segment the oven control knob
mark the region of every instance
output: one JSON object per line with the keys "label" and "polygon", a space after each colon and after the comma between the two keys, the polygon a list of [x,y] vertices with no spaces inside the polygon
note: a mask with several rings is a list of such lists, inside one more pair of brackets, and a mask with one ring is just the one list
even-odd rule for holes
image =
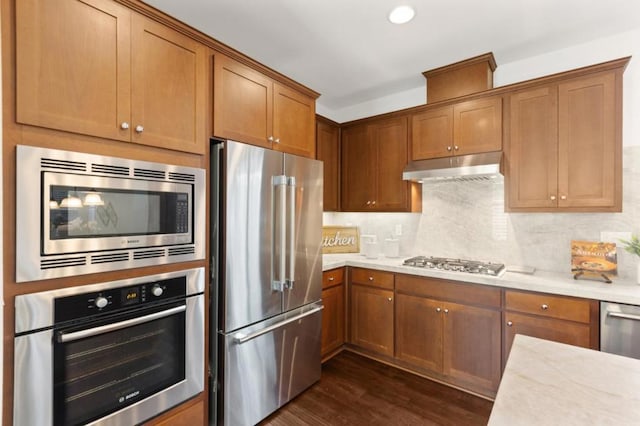
{"label": "oven control knob", "polygon": [[164,292],[162,287],[156,284],[156,285],[153,286],[151,290],[152,294],[157,297],[161,296],[163,293]]}
{"label": "oven control knob", "polygon": [[94,302],[95,306],[101,309],[107,306],[108,304],[108,299],[102,296],[100,296],[96,298]]}

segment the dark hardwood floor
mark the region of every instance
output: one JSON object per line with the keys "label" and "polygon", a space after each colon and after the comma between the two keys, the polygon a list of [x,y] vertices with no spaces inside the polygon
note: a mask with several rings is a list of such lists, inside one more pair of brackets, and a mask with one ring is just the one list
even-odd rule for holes
{"label": "dark hardwood floor", "polygon": [[323,364],[321,381],[259,424],[264,426],[319,425],[486,425],[492,406],[491,402],[377,362],[353,353],[345,351]]}

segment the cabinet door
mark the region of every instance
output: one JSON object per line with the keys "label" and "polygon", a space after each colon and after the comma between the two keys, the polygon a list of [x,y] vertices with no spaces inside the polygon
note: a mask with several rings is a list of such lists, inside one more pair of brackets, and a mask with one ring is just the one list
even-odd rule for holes
{"label": "cabinet door", "polygon": [[130,129],[121,129],[120,124],[130,120],[130,11],[114,2],[103,0],[70,0],[61,2],[48,0],[21,0],[16,2],[16,36],[17,122],[111,139],[130,140]]}
{"label": "cabinet door", "polygon": [[409,182],[402,180],[402,172],[408,161],[407,117],[400,117],[371,125],[371,149],[375,149],[374,157],[376,190],[372,208],[379,211],[405,211],[410,210],[409,203]]}
{"label": "cabinet door", "polygon": [[620,127],[616,120],[616,82],[615,73],[609,72],[560,84],[558,89],[559,121],[559,142],[558,146],[559,166],[558,184],[559,190],[558,207],[600,207],[621,209],[620,200],[621,183],[616,178],[616,173],[621,167]]}
{"label": "cabinet door", "polygon": [[269,148],[273,146],[268,138],[273,136],[273,83],[269,78],[221,54],[216,54],[214,60],[214,108],[213,131],[215,136],[244,142]]}
{"label": "cabinet door", "polygon": [[205,103],[207,98],[206,49],[203,45],[165,26],[135,14],[132,17],[132,86],[131,99],[132,113],[131,117],[132,141],[137,143],[203,154],[209,145],[205,133],[206,124],[205,111]]}
{"label": "cabinet door", "polygon": [[442,372],[443,329],[441,303],[430,299],[400,294],[396,294],[396,341],[395,354],[396,358],[413,365],[440,373]]}
{"label": "cabinet door", "polygon": [[499,311],[449,303],[444,305],[444,345],[443,356],[444,362],[443,373],[458,382],[479,391],[496,392],[500,381],[501,367],[501,316]]}
{"label": "cabinet door", "polygon": [[494,97],[472,100],[454,105],[453,113],[454,131],[454,155],[463,155],[475,153],[498,151],[502,150],[502,97]]}
{"label": "cabinet door", "polygon": [[190,426],[203,425],[205,421],[205,409],[203,400],[196,403],[184,409],[174,409],[175,413],[171,415],[163,417],[158,420],[152,420],[145,424],[148,426],[152,425],[157,426]]}
{"label": "cabinet door", "polygon": [[388,356],[394,356],[394,336],[393,332],[394,326],[394,316],[393,291],[384,290],[360,285],[351,285],[351,344]]}
{"label": "cabinet door", "polygon": [[554,208],[557,204],[557,172],[558,168],[557,135],[558,130],[557,115],[557,86],[546,86],[526,91],[520,92],[510,96],[510,138],[507,159],[508,171],[507,175],[508,201],[510,208]]}
{"label": "cabinet door", "polygon": [[339,127],[322,121],[318,120],[316,129],[317,149],[317,159],[323,161],[324,178],[323,183],[323,211],[339,211],[339,143]]}
{"label": "cabinet door", "polygon": [[369,211],[371,204],[374,199],[374,175],[372,155],[368,134],[368,130],[366,125],[358,125],[346,128],[342,131],[341,154],[341,205],[342,211]]}
{"label": "cabinet door", "polygon": [[322,300],[324,307],[322,314],[322,334],[321,353],[323,357],[344,344],[344,325],[345,321],[344,296],[344,285],[338,285],[329,288],[322,291]]}
{"label": "cabinet door", "polygon": [[273,93],[274,97],[273,104],[273,135],[274,139],[273,148],[280,151],[311,158],[315,158],[315,100],[287,87],[274,83]]}
{"label": "cabinet door", "polygon": [[412,136],[411,144],[412,150],[411,156],[413,160],[418,160],[451,156],[453,151],[453,107],[449,106],[428,110],[421,113],[411,116]]}
{"label": "cabinet door", "polygon": [[589,324],[585,324],[562,320],[537,316],[525,315],[517,313],[505,312],[504,360],[505,364],[514,338],[516,334],[520,334],[587,348],[593,348],[591,344],[591,329]]}

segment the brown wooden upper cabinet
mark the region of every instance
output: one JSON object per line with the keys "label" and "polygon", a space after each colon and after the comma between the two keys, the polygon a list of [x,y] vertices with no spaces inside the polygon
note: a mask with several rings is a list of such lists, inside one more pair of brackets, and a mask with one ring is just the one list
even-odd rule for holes
{"label": "brown wooden upper cabinet", "polygon": [[502,96],[475,99],[441,107],[429,108],[411,116],[412,136],[411,142],[412,150],[411,156],[413,160],[419,160],[502,150]]}
{"label": "brown wooden upper cabinet", "polygon": [[317,159],[323,161],[324,178],[323,183],[323,189],[324,193],[323,202],[323,211],[339,211],[339,181],[340,165],[339,161],[340,147],[340,128],[338,124],[331,121],[320,116],[317,116],[316,123],[316,141],[317,145],[316,154]]}
{"label": "brown wooden upper cabinet", "polygon": [[408,160],[407,117],[397,117],[370,121],[343,128],[341,144],[341,211],[421,211],[421,193],[419,184],[412,183],[402,180],[402,172]]}
{"label": "brown wooden upper cabinet", "polygon": [[221,54],[216,54],[214,60],[214,109],[213,130],[214,136],[240,141],[288,153],[315,158],[315,99],[276,82],[264,74]]}
{"label": "brown wooden upper cabinet", "polygon": [[621,211],[621,143],[621,98],[622,68],[559,81],[529,88],[510,95],[510,140],[507,152],[507,210],[515,211]]}
{"label": "brown wooden upper cabinet", "polygon": [[109,0],[72,0],[61,2],[45,0],[21,0],[16,3],[16,41],[17,121],[21,123],[94,136],[196,153],[204,153],[206,148],[206,99],[208,90],[207,67],[207,48],[196,41]]}

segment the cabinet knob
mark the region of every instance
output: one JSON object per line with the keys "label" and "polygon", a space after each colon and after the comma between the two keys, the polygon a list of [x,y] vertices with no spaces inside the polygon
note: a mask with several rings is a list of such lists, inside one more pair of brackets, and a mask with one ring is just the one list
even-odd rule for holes
{"label": "cabinet knob", "polygon": [[135,127],[135,131],[138,133],[142,133],[144,131],[144,127],[142,125],[138,125]]}
{"label": "cabinet knob", "polygon": [[454,150],[457,151],[459,150],[459,146],[455,145],[457,146],[454,146]]}
{"label": "cabinet knob", "polygon": [[366,203],[367,207],[369,205],[371,205],[371,201],[367,201]]}
{"label": "cabinet knob", "polygon": [[448,309],[444,309],[444,313],[447,314],[449,313],[449,310]]}
{"label": "cabinet knob", "polygon": [[392,297],[388,297],[388,301],[392,301],[393,300]]}
{"label": "cabinet knob", "polygon": [[557,196],[554,195],[550,196],[550,199],[553,201],[557,200],[556,199],[556,197]]}
{"label": "cabinet knob", "polygon": [[447,146],[447,151],[451,151],[452,149],[452,147],[451,146]]}
{"label": "cabinet knob", "polygon": [[542,310],[548,310],[549,306],[546,304],[542,304],[541,307]]}
{"label": "cabinet knob", "polygon": [[372,203],[372,206],[374,206],[376,205],[376,201],[374,201],[376,200],[372,201],[371,205]]}
{"label": "cabinet knob", "polygon": [[437,313],[441,312],[441,308],[437,307],[439,308],[436,308],[436,312],[439,312]]}
{"label": "cabinet knob", "polygon": [[275,138],[274,141],[274,143],[278,144],[280,143],[280,139],[279,138]]}
{"label": "cabinet knob", "polygon": [[269,142],[273,142],[274,141],[274,137],[273,136],[269,136],[268,139]]}
{"label": "cabinet knob", "polygon": [[375,279],[371,276],[368,277],[369,281],[373,281]]}
{"label": "cabinet knob", "polygon": [[122,122],[120,126],[121,129],[126,130],[130,128],[129,123],[125,122]]}
{"label": "cabinet knob", "polygon": [[508,321],[507,324],[507,326],[511,327],[513,324],[513,322],[512,321]]}
{"label": "cabinet knob", "polygon": [[567,199],[566,195],[561,195],[560,199],[562,200],[566,200]]}
{"label": "cabinet knob", "polygon": [[330,281],[334,281],[334,277],[330,277],[329,276],[328,281],[332,282]]}

